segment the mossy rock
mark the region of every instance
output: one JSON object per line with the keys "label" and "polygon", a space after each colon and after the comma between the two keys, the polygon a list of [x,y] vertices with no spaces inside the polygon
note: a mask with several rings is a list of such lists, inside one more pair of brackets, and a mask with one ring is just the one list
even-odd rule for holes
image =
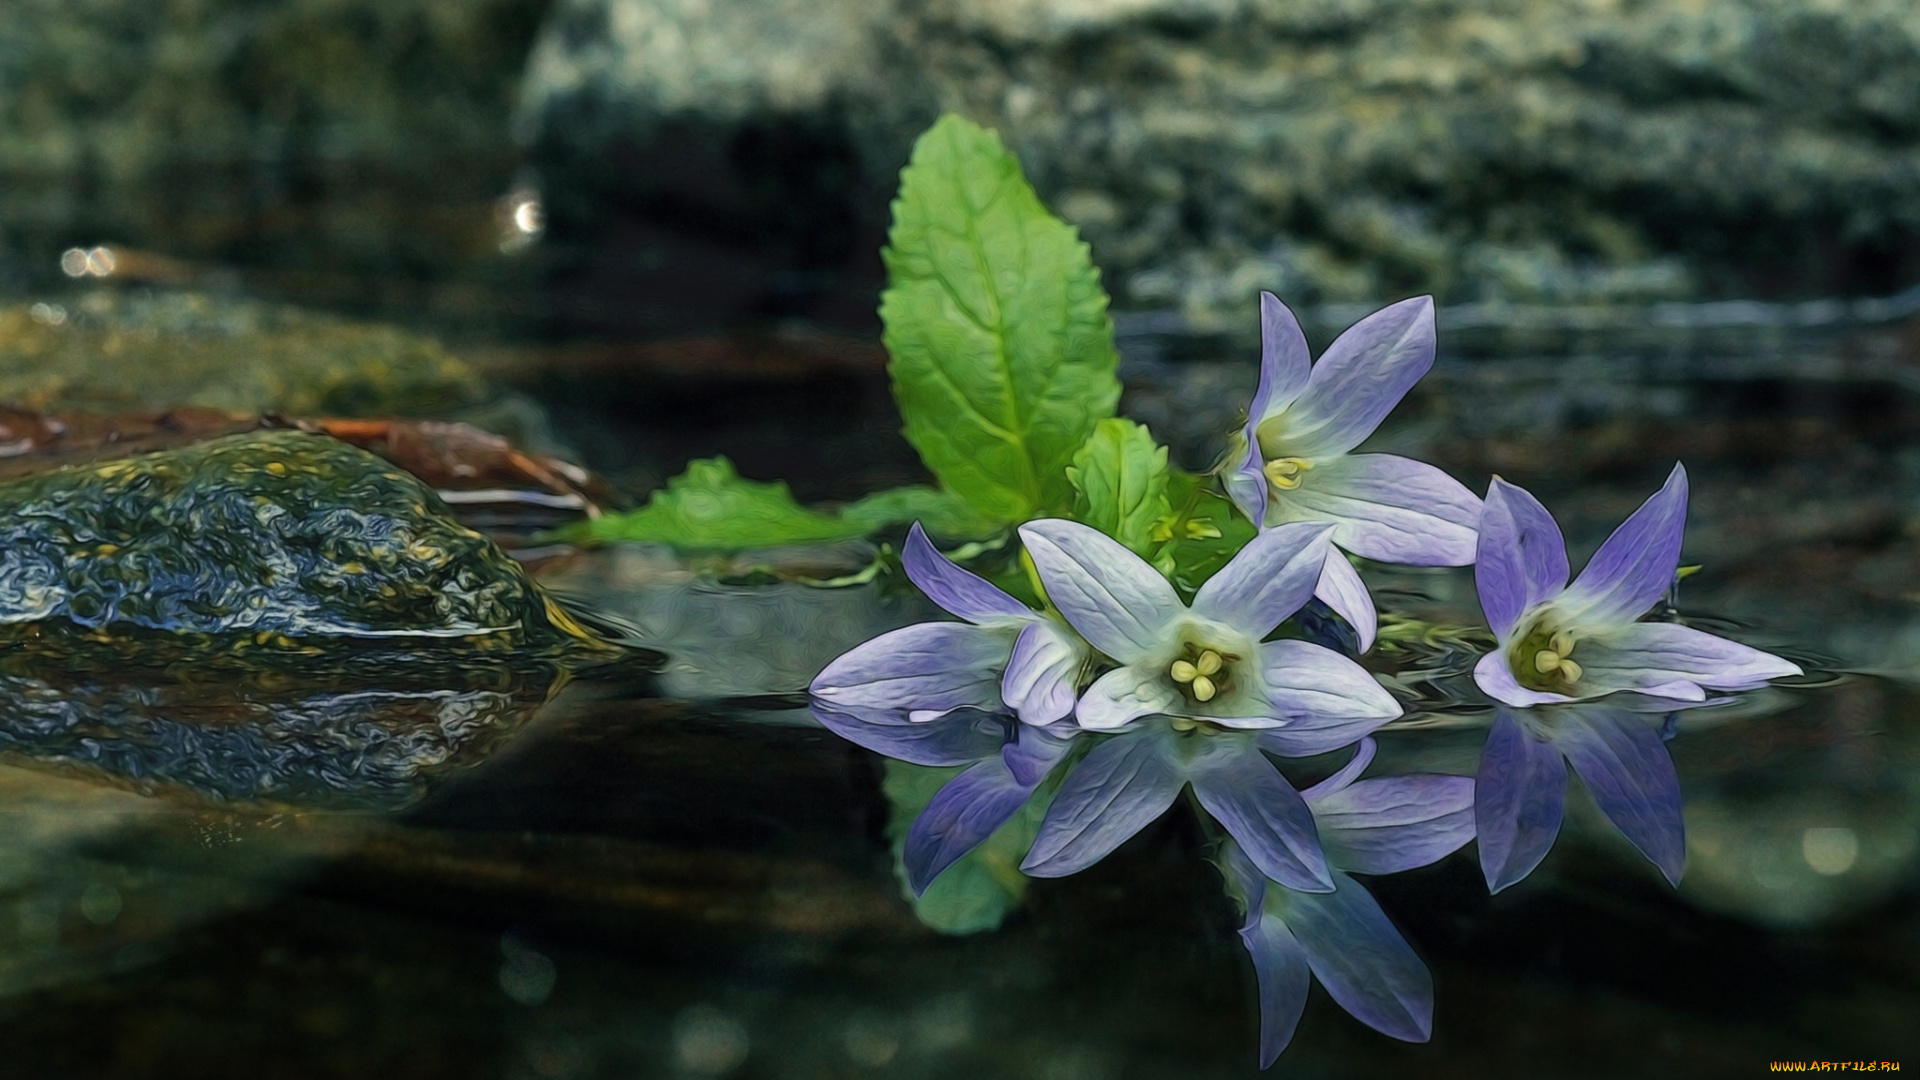
{"label": "mossy rock", "polygon": [[430,488],[382,459],[332,438],[288,431],[239,434],[180,449],[67,468],[0,483],[0,624],[65,623],[98,636],[170,634],[214,635],[235,647],[299,651],[331,638],[402,646],[431,642],[520,654],[594,644],[594,640],[532,583],[520,566],[480,534],[459,524]]}
{"label": "mossy rock", "polygon": [[0,402],[46,412],[86,411],[105,414],[195,406],[238,413],[360,417],[437,416],[479,404],[495,394],[483,378],[434,340],[376,323],[362,323],[281,305],[187,293],[125,293],[102,289],[57,307],[47,303],[0,308]]}

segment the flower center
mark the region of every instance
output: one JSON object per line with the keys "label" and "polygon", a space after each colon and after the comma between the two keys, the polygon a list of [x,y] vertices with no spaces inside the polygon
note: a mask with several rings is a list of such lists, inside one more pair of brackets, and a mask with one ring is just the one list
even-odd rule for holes
{"label": "flower center", "polygon": [[1574,635],[1569,629],[1553,627],[1544,617],[1533,625],[1509,651],[1510,665],[1518,682],[1527,688],[1542,692],[1574,694],[1583,675],[1582,666],[1571,657],[1577,643]]}
{"label": "flower center", "polygon": [[1232,674],[1229,662],[1239,659],[1234,655],[1214,648],[1188,643],[1184,647],[1182,656],[1172,661],[1169,668],[1170,677],[1190,703],[1208,703],[1231,686]]}
{"label": "flower center", "polygon": [[1313,467],[1311,462],[1297,457],[1282,457],[1267,461],[1262,469],[1271,486],[1283,490],[1293,490],[1299,487],[1304,477],[1304,473]]}

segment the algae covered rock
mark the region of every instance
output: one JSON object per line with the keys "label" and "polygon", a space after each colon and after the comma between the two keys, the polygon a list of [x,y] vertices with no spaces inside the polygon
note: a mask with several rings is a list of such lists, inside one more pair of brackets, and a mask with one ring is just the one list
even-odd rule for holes
{"label": "algae covered rock", "polygon": [[496,648],[541,649],[592,639],[533,585],[520,566],[480,534],[457,523],[432,490],[386,461],[335,439],[289,431],[238,434],[181,449],[68,468],[0,483],[0,625],[62,621],[106,633],[149,631],[240,636],[264,646],[317,638],[449,639]]}
{"label": "algae covered rock", "polygon": [[435,341],[383,324],[357,322],[283,305],[185,292],[134,293],[100,290],[59,306],[44,302],[0,308],[0,402],[48,412],[77,410],[108,413],[193,406],[239,413],[371,417],[436,415],[479,404],[493,393],[486,381]]}

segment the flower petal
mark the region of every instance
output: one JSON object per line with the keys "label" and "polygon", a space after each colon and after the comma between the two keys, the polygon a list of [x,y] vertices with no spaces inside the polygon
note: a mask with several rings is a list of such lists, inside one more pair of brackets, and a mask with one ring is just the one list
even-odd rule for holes
{"label": "flower petal", "polygon": [[1239,932],[1254,965],[1257,979],[1261,1023],[1260,1068],[1269,1068],[1291,1041],[1304,1010],[1311,983],[1309,962],[1306,954],[1284,922],[1263,912],[1256,912],[1258,917]]}
{"label": "flower petal", "polygon": [[1556,711],[1552,737],[1607,818],[1676,886],[1680,881],[1686,857],[1680,786],[1672,759],[1655,726],[1644,716],[1622,709],[1588,706]]}
{"label": "flower petal", "polygon": [[902,561],[908,577],[933,601],[948,612],[972,622],[1001,617],[1030,618],[1035,615],[1027,606],[997,587],[950,561],[933,546],[917,520],[911,527],[902,552]]}
{"label": "flower petal", "polygon": [[1045,726],[1070,715],[1075,705],[1075,680],[1087,655],[1086,648],[1072,631],[1050,618],[1038,617],[1024,626],[1016,639],[1001,685],[1001,695],[1007,707],[1014,710],[1024,723]]}
{"label": "flower petal", "polygon": [[1252,442],[1258,423],[1291,406],[1309,384],[1312,372],[1309,345],[1296,318],[1289,308],[1270,292],[1260,293],[1262,351],[1259,380],[1249,411],[1247,436]]}
{"label": "flower petal", "polygon": [[1007,740],[1011,717],[969,708],[957,709],[926,723],[877,723],[853,714],[833,709],[815,700],[809,711],[824,727],[859,746],[891,758],[919,765],[944,766],[970,764],[998,753]]}
{"label": "flower petal", "polygon": [[1573,701],[1572,697],[1556,693],[1535,691],[1520,685],[1513,675],[1506,658],[1504,648],[1498,647],[1493,651],[1483,656],[1474,669],[1475,684],[1485,693],[1499,702],[1516,707],[1524,707]]}
{"label": "flower petal", "polygon": [[909,883],[916,896],[922,894],[939,874],[987,839],[998,828],[1017,813],[1032,794],[1035,786],[1021,783],[998,755],[982,760],[944,785],[914,821],[904,841],[902,859]]}
{"label": "flower petal", "polygon": [[1332,889],[1332,879],[1315,830],[1314,816],[1303,799],[1255,745],[1244,739],[1226,743],[1227,736],[1215,736],[1216,741],[1188,766],[1187,776],[1202,806],[1225,828],[1263,875],[1289,888],[1310,892],[1323,892]]}
{"label": "flower petal", "polygon": [[1703,689],[1742,690],[1761,685],[1770,679],[1802,674],[1798,666],[1775,655],[1686,626],[1672,623],[1635,623],[1587,639],[1576,646],[1576,654],[1584,669],[1582,684],[1598,694],[1621,689],[1698,701],[1705,697]]}
{"label": "flower petal", "polygon": [[1094,648],[1124,664],[1158,649],[1163,629],[1185,609],[1170,583],[1142,559],[1116,541],[1083,524],[1057,519],[1044,519],[1021,525],[1019,531],[1051,601]]}
{"label": "flower petal", "polygon": [[1264,462],[1256,440],[1249,434],[1243,434],[1228,452],[1239,456],[1238,464],[1222,474],[1222,483],[1230,500],[1258,529],[1264,525],[1268,496],[1268,487],[1263,468]]}
{"label": "flower petal", "polygon": [[1082,695],[1074,711],[1080,726],[1091,731],[1113,731],[1140,717],[1177,709],[1183,701],[1162,673],[1142,667],[1122,667],[1107,673],[1093,683]]}
{"label": "flower petal", "polygon": [[1364,780],[1310,802],[1329,861],[1346,872],[1388,874],[1431,864],[1463,846],[1474,837],[1474,783],[1469,777],[1437,775],[1403,775]]}
{"label": "flower petal", "polygon": [[1475,578],[1481,604],[1490,627],[1503,644],[1516,628],[1520,618],[1528,609],[1558,595],[1566,587],[1569,571],[1564,539],[1554,519],[1531,494],[1495,476],[1483,505],[1476,550]]}
{"label": "flower petal", "polygon": [[1297,640],[1279,640],[1259,645],[1260,685],[1250,697],[1257,698],[1259,714],[1246,717],[1214,717],[1223,726],[1270,729],[1263,732],[1264,745],[1285,756],[1301,756],[1329,752],[1351,744],[1402,714],[1401,706],[1371,674],[1350,659],[1321,646]]}
{"label": "flower petal", "polygon": [[1649,611],[1671,589],[1679,562],[1688,498],[1687,476],[1682,465],[1676,464],[1664,486],[1623,522],[1599,548],[1558,605],[1568,618],[1583,625],[1628,623]]}
{"label": "flower petal", "polygon": [[1461,484],[1436,467],[1394,455],[1360,454],[1334,458],[1303,474],[1299,488],[1279,493],[1268,517],[1269,524],[1285,521],[1323,521],[1335,524],[1334,544],[1361,556],[1390,564],[1432,566],[1462,566],[1474,562],[1482,503]]}
{"label": "flower petal", "polygon": [[1063,877],[1091,866],[1165,812],[1185,784],[1183,778],[1164,753],[1165,729],[1150,729],[1111,738],[1093,750],[1070,771],[1050,807],[1021,869],[1035,877]]}
{"label": "flower petal", "polygon": [[1371,763],[1377,752],[1377,745],[1374,739],[1364,738],[1357,744],[1349,761],[1333,774],[1302,792],[1302,796],[1312,805],[1354,783]]}
{"label": "flower petal", "polygon": [[1330,553],[1329,527],[1321,524],[1291,524],[1260,532],[1202,585],[1194,597],[1192,610],[1195,615],[1225,624],[1257,640],[1267,634],[1306,603],[1314,592]]}
{"label": "flower petal", "polygon": [[1253,961],[1258,981],[1261,1019],[1261,1068],[1268,1068],[1289,1043],[1298,1025],[1310,987],[1310,969],[1304,952],[1280,918],[1267,910],[1266,899],[1270,883],[1253,865],[1239,845],[1228,837],[1217,847],[1216,862],[1225,880],[1228,894],[1242,906],[1244,918],[1239,933]]}
{"label": "flower petal", "polygon": [[1560,749],[1527,730],[1513,713],[1501,708],[1497,713],[1479,762],[1475,785],[1475,823],[1482,868],[1491,892],[1498,892],[1526,877],[1543,860],[1555,840],[1562,819],[1566,786],[1566,768]]}
{"label": "flower petal", "polygon": [[1026,724],[1017,725],[1011,734],[1011,738],[1001,750],[1001,756],[1011,773],[1021,783],[1030,787],[1037,786],[1066,754],[1079,730],[1071,721],[1062,721],[1046,729]]}
{"label": "flower petal", "polygon": [[1371,595],[1351,562],[1337,550],[1329,551],[1313,594],[1343,619],[1354,629],[1358,642],[1359,652],[1364,653],[1370,648],[1377,634],[1378,616]]}
{"label": "flower petal", "polygon": [[1287,892],[1281,917],[1305,953],[1312,971],[1333,998],[1353,1016],[1386,1035],[1414,1043],[1430,1039],[1433,1001],[1432,976],[1368,892],[1353,878],[1336,871],[1334,892],[1314,894]]}
{"label": "flower petal", "polygon": [[1284,436],[1290,455],[1318,459],[1344,454],[1366,438],[1433,364],[1436,344],[1432,298],[1423,296],[1395,303],[1361,320],[1338,337],[1313,367],[1306,387],[1288,411]]}
{"label": "flower petal", "polygon": [[811,698],[836,710],[855,714],[873,723],[904,723],[915,712],[941,713],[959,706],[998,710],[1000,675],[1012,640],[1007,629],[941,622],[917,624],[883,634],[858,646],[829,663],[808,688]]}

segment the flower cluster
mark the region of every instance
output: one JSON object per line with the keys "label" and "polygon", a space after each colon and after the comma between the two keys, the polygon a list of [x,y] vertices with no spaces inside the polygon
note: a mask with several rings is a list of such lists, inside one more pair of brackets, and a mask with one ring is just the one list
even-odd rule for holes
{"label": "flower cluster", "polygon": [[[1677,778],[1654,716],[1799,671],[1785,660],[1672,621],[1644,621],[1675,583],[1688,492],[1683,468],[1617,529],[1571,586],[1564,542],[1551,516],[1526,492],[1495,477],[1484,502],[1437,468],[1393,455],[1353,453],[1434,362],[1434,308],[1426,297],[1393,305],[1353,326],[1314,364],[1296,319],[1274,296],[1263,295],[1260,383],[1219,485],[1258,531],[1190,595],[1118,539],[1076,521],[1048,517],[1018,526],[1021,556],[1032,572],[1039,611],[940,554],[916,524],[902,552],[907,576],[956,620],[915,625],[869,640],[826,666],[809,688],[819,721],[861,746],[910,763],[967,767],[941,789],[908,831],[902,862],[916,893],[1036,799],[1050,799],[1020,869],[1034,877],[1062,877],[1093,865],[1166,811],[1185,791],[1219,838],[1216,861],[1246,917],[1241,933],[1259,975],[1263,1066],[1284,1050],[1301,1013],[1311,972],[1348,1011],[1387,1035],[1419,1042],[1430,1035],[1433,988],[1424,966],[1354,876],[1392,873],[1438,861],[1476,837],[1487,885],[1497,891],[1523,878],[1544,858],[1558,830],[1570,761],[1601,809],[1640,851],[1677,883],[1684,859]],[[1403,714],[1399,701],[1356,659],[1304,638],[1297,615],[1316,597],[1349,623],[1365,653],[1378,625],[1373,602],[1347,553],[1380,563],[1473,567],[1482,609],[1497,644],[1472,675],[1498,708],[1476,776],[1362,776],[1374,759],[1373,734]],[[1300,792],[1274,762],[1355,748],[1337,775]]]}

